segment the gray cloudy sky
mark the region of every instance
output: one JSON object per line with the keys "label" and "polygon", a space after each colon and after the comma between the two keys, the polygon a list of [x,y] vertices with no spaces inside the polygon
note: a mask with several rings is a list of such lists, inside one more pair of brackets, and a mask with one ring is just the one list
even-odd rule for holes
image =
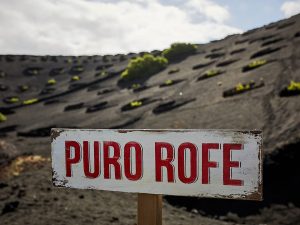
{"label": "gray cloudy sky", "polygon": [[288,17],[300,12],[300,0],[268,0],[264,1],[258,0],[249,1],[243,0],[130,0],[123,1],[116,0],[0,0],[0,54],[53,54],[70,55],[93,54],[109,54],[148,51],[156,49],[164,49],[174,42],[185,42],[202,43],[221,38],[233,33],[239,33],[248,29]]}

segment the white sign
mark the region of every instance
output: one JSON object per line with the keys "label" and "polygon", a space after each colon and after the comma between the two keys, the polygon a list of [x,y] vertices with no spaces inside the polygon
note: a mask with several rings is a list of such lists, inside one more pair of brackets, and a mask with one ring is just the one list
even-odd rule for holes
{"label": "white sign", "polygon": [[55,186],[85,189],[94,189],[114,191],[173,195],[221,198],[262,200],[262,137],[260,131],[205,130],[91,130],[69,129],[52,129],[52,154],[53,182]]}

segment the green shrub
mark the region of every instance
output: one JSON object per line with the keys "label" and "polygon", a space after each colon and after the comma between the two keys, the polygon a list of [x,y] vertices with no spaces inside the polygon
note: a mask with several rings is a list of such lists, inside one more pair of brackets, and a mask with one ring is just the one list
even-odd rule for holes
{"label": "green shrub", "polygon": [[210,77],[213,76],[214,76],[220,73],[220,71],[219,70],[215,70],[211,69],[213,70],[208,70],[205,72],[206,76]]}
{"label": "green shrub", "polygon": [[16,103],[20,101],[21,100],[17,97],[10,97],[7,101],[10,103]]}
{"label": "green shrub", "polygon": [[168,59],[170,63],[184,58],[197,52],[197,48],[195,45],[188,43],[173,43],[170,48],[166,49],[162,52],[162,56]]}
{"label": "green shrub", "polygon": [[244,90],[249,90],[250,88],[250,84],[244,84],[241,83],[237,84],[235,88],[237,92],[246,91]]}
{"label": "green shrub", "polygon": [[267,64],[267,60],[255,60],[253,61],[247,65],[242,68],[242,71],[245,72],[255,69],[266,64]]}
{"label": "green shrub", "polygon": [[28,90],[29,88],[29,86],[27,85],[21,85],[18,87],[21,92],[24,92]]}
{"label": "green shrub", "polygon": [[49,79],[47,82],[48,85],[55,85],[56,84],[56,80],[54,79]]}
{"label": "green shrub", "polygon": [[297,82],[291,81],[288,87],[287,88],[288,91],[297,91],[295,90],[299,91],[300,89],[300,82]]}
{"label": "green shrub", "polygon": [[249,64],[248,65],[249,68],[255,68],[263,65],[267,63],[267,61],[265,60],[255,60],[253,61]]}
{"label": "green shrub", "polygon": [[0,112],[0,122],[5,122],[7,119],[7,117],[3,114]]}
{"label": "green shrub", "polygon": [[71,68],[71,72],[74,74],[75,72],[75,74],[82,73],[84,70],[85,69],[81,66],[75,66]]}
{"label": "green shrub", "polygon": [[165,81],[165,85],[169,85],[173,84],[173,80],[169,79]]}
{"label": "green shrub", "polygon": [[163,57],[154,57],[153,55],[149,54],[145,54],[145,55],[141,57],[137,57],[136,59],[131,59],[131,60],[128,65],[126,70],[121,74],[121,78],[126,80],[130,80],[135,79],[141,77],[148,77],[156,73],[157,73],[166,67],[168,63],[167,59]]}
{"label": "green shrub", "polygon": [[25,105],[28,105],[36,103],[39,101],[37,98],[33,98],[35,99],[30,99],[23,101],[24,106]]}
{"label": "green shrub", "polygon": [[142,101],[134,101],[130,103],[130,106],[133,107],[138,107],[142,105]]}
{"label": "green shrub", "polygon": [[133,84],[132,84],[131,88],[134,89],[140,88],[142,86],[139,84],[135,83]]}
{"label": "green shrub", "polygon": [[72,81],[79,81],[80,79],[80,77],[76,75],[72,77],[71,80]]}
{"label": "green shrub", "polygon": [[104,77],[108,75],[108,72],[104,71],[102,71],[98,73],[94,76],[97,76]]}

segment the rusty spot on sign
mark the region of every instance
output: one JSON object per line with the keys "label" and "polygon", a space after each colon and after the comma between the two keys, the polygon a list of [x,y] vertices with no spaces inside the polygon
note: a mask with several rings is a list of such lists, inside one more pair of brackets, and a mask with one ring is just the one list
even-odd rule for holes
{"label": "rusty spot on sign", "polygon": [[56,128],[52,128],[51,131],[51,141],[52,143],[54,139],[55,140],[58,136],[59,138],[60,134],[64,131]]}

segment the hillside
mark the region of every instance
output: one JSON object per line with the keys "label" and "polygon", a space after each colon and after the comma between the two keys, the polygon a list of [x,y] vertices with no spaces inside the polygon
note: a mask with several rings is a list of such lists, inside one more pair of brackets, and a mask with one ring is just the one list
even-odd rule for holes
{"label": "hillside", "polygon": [[[0,123],[1,139],[15,144],[18,150],[13,154],[0,147],[0,168],[7,164],[8,160],[24,154],[36,154],[49,157],[49,133],[51,127],[85,128],[140,128],[162,128],[178,128],[263,130],[265,162],[264,169],[265,176],[264,181],[265,201],[261,203],[247,203],[235,201],[229,203],[221,200],[207,200],[167,197],[167,206],[174,205],[204,213],[186,214],[186,209],[176,208],[168,210],[178,210],[187,218],[193,214],[193,222],[181,223],[187,224],[201,221],[203,215],[232,222],[269,223],[267,219],[275,216],[274,223],[288,221],[295,224],[300,224],[300,198],[298,193],[300,182],[297,165],[299,159],[300,121],[300,91],[291,91],[287,89],[291,81],[300,82],[300,15],[240,34],[229,36],[224,39],[206,44],[197,45],[197,53],[175,63],[170,63],[167,68],[146,80],[136,82],[134,86],[120,82],[120,74],[128,66],[129,60],[145,53],[121,55],[89,56],[46,56],[0,55],[0,111],[7,119]],[[44,175],[51,170],[48,165],[37,172],[31,169],[14,178],[10,178],[0,182],[0,196],[6,195],[15,182],[19,185],[26,183],[25,191],[29,193],[36,191],[30,184],[37,173],[37,179],[44,180],[44,189],[50,185],[50,176],[45,180]],[[13,213],[0,215],[0,220],[13,224],[11,214],[19,215],[14,224],[21,224],[21,218],[27,213],[18,210]],[[228,210],[240,215],[231,219],[225,216]],[[121,194],[108,194],[107,199],[122,198]],[[9,200],[3,197],[0,200],[0,210]],[[215,209],[215,204],[223,205],[223,209]],[[142,102],[137,106],[133,106],[131,102]],[[152,54],[159,55],[161,51],[153,51]],[[13,193],[11,199],[19,199]],[[126,194],[124,201],[128,198],[133,199]],[[91,203],[92,198],[85,203]],[[224,223],[220,220],[214,223]],[[41,213],[38,209],[35,213]]]}

